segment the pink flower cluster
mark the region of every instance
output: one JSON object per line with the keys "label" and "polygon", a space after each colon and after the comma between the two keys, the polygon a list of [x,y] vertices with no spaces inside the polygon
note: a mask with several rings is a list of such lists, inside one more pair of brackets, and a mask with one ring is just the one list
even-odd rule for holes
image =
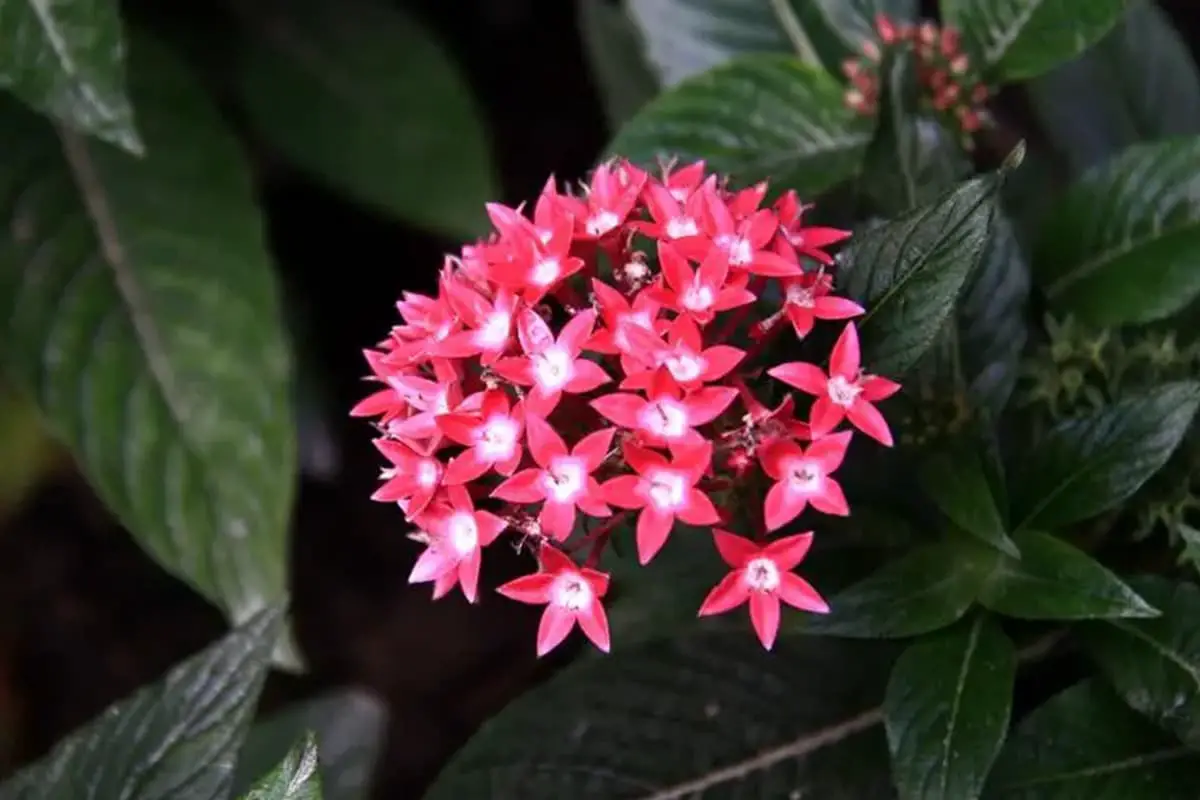
{"label": "pink flower cluster", "polygon": [[896,23],[883,14],[876,16],[876,32],[879,39],[863,42],[861,57],[847,59],[843,64],[843,72],[851,83],[845,98],[847,106],[860,114],[873,115],[878,111],[880,84],[879,70],[886,49],[910,48],[916,62],[917,78],[924,104],[943,119],[945,123],[959,132],[964,148],[972,149],[971,135],[980,130],[987,118],[986,102],[989,96],[988,89],[973,72],[969,57],[961,48],[961,37],[956,29],[949,27],[940,28],[930,21],[920,24]]}
{"label": "pink flower cluster", "polygon": [[[790,191],[765,208],[766,184],[731,192],[701,162],[653,176],[622,160],[599,166],[579,194],[561,193],[551,178],[530,214],[497,204],[487,206],[496,233],[444,261],[436,297],[406,293],[397,306],[404,322],[366,356],[379,390],[354,407],[352,415],[377,419],[377,447],[390,463],[373,500],[398,504],[425,545],[409,582],[431,582],[435,599],[458,587],[470,602],[476,601],[482,552],[506,530],[536,552],[540,570],[499,587],[499,593],[520,602],[546,605],[536,640],[539,656],[560,644],[576,624],[603,651],[611,645],[603,599],[610,579],[595,567],[619,522],[634,522],[638,560],[645,565],[663,548],[678,523],[712,527],[716,548],[732,570],[702,604],[700,615],[721,613],[748,601],[754,627],[767,649],[777,636],[781,603],[820,614],[828,608],[815,589],[792,572],[810,548],[811,532],[767,541],[809,507],[824,514],[847,515],[847,501],[833,474],[843,461],[854,427],[887,446],[893,442],[888,426],[874,404],[899,390],[897,383],[862,372],[855,324],[846,322],[827,366],[799,362],[771,364],[766,352],[784,329],[805,338],[818,320],[849,320],[863,313],[861,306],[834,294],[834,262],[824,249],[850,234],[803,223],[805,208]],[[769,479],[753,541],[713,527],[728,523],[713,497],[743,489],[755,469]],[[763,404],[747,384],[765,374],[814,398],[806,420],[796,419],[793,394],[773,409]],[[775,283],[779,300],[765,310],[764,292]]]}

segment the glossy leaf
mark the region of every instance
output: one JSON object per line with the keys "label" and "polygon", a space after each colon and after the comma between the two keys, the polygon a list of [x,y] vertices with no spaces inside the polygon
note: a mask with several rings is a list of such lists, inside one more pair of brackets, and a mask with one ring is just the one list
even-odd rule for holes
{"label": "glossy leaf", "polygon": [[756,3],[738,0],[626,0],[626,9],[642,33],[647,57],[664,86],[670,86],[744,55],[758,53],[799,54],[815,64],[818,58],[829,70],[835,70],[846,56],[858,50],[862,41],[872,37],[874,16],[881,11],[895,19],[914,19],[918,10],[916,0],[762,0]]}
{"label": "glossy leaf", "polygon": [[995,766],[984,797],[988,800],[1189,800],[1195,796],[1195,787],[1200,777],[1200,759],[1124,706],[1101,681],[1087,680],[1056,695],[1023,720],[1007,742]]}
{"label": "glossy leaf", "polygon": [[959,292],[984,253],[995,207],[994,196],[999,180],[998,173],[969,180],[932,203],[912,211],[891,222],[878,225],[856,235],[842,255],[844,291],[869,309],[859,322],[865,367],[872,372],[897,378],[921,359],[954,311]]}
{"label": "glossy leaf", "polygon": [[360,691],[343,690],[289,706],[252,727],[239,756],[234,784],[234,796],[239,796],[255,783],[256,779],[286,756],[295,741],[310,731],[315,735],[321,778],[323,800],[366,800],[369,796],[370,783],[386,731],[387,710],[379,700]]}
{"label": "glossy leaf", "polygon": [[[827,800],[857,800],[891,794],[879,707],[890,653],[865,644],[781,639],[772,653],[765,653],[747,630],[734,634],[698,634],[693,632],[623,650],[618,643],[610,656],[578,663],[512,703],[480,730],[443,770],[424,800],[507,797],[529,800],[560,800],[567,797],[650,799],[733,796],[783,798],[795,793]],[[820,676],[821,691],[797,703],[796,676]]]}
{"label": "glossy leaf", "polygon": [[1141,596],[1161,610],[1161,617],[1144,620],[1117,620],[1080,626],[1078,633],[1087,649],[1109,681],[1129,706],[1176,735],[1191,747],[1200,747],[1200,626],[1200,589],[1189,583],[1176,583],[1163,578],[1147,576],[1131,580],[1130,584]]}
{"label": "glossy leaf", "polygon": [[829,614],[789,618],[784,625],[803,633],[854,638],[901,638],[923,634],[946,627],[961,618],[973,604],[1000,556],[997,552],[967,543],[954,542],[923,546],[890,563],[871,576],[849,587],[828,600],[831,610]]}
{"label": "glossy leaf", "polygon": [[262,611],[212,646],[171,669],[163,679],[106,710],[103,714],[62,741],[50,754],[0,787],[0,800],[98,800],[117,797],[123,800],[224,800],[228,796],[236,753],[254,713],[257,700],[281,626],[282,613],[274,609]]}
{"label": "glossy leaf", "polygon": [[1019,558],[1019,551],[1007,534],[1004,516],[995,499],[982,458],[972,447],[957,447],[950,451],[935,453],[927,458],[920,470],[921,483],[927,495],[945,516],[964,532],[973,536],[1010,556]]}
{"label": "glossy leaf", "polygon": [[1037,76],[1081,53],[1105,35],[1121,17],[1128,0],[1091,0],[1081,3],[1076,0],[940,0],[944,21],[962,32],[966,49],[985,68],[987,76],[995,82],[1012,82]]}
{"label": "glossy leaf", "polygon": [[264,777],[244,796],[244,800],[321,800],[323,796],[321,788],[321,780],[318,774],[318,751],[314,737],[307,733],[302,740],[292,749],[278,766],[268,775]]}
{"label": "glossy leaf", "polygon": [[1059,153],[1077,174],[1117,155],[1122,150],[1136,143],[1200,133],[1200,73],[1184,41],[1163,11],[1151,0],[1133,0],[1121,22],[1098,44],[1072,60],[1026,85],[1032,108]]}
{"label": "glossy leaf", "polygon": [[643,56],[641,35],[621,5],[593,0],[577,0],[578,23],[593,82],[603,102],[609,124],[618,128],[658,92],[658,80]]}
{"label": "glossy leaf", "polygon": [[1017,657],[1012,643],[994,621],[983,613],[952,628],[919,640],[900,657],[890,677],[884,703],[884,713],[894,776],[901,800],[972,800],[979,796],[991,766],[1005,740],[1011,709]]}
{"label": "glossy leaf", "polygon": [[0,52],[0,87],[16,95],[31,107],[83,133],[91,134],[139,156],[145,146],[134,120],[134,113],[126,86],[126,45],[119,5],[115,0],[71,0],[52,4],[41,0],[17,0],[5,4],[0,19],[0,32],[6,45]]}
{"label": "glossy leaf", "polygon": [[793,188],[808,197],[851,177],[858,172],[870,135],[870,122],[850,112],[843,104],[841,85],[826,73],[785,56],[747,56],[680,84],[650,102],[622,128],[608,150],[650,167],[660,158],[707,159],[710,170],[732,175],[742,184],[770,178],[775,185]]}
{"label": "glossy leaf", "polygon": [[1030,620],[1069,620],[1155,617],[1159,612],[1115,575],[1087,554],[1062,540],[1047,534],[1027,530],[1015,534],[1013,538],[1021,554],[1020,561],[1004,555],[979,595],[980,603],[993,611],[1011,617]]}
{"label": "glossy leaf", "polygon": [[1018,376],[1019,362],[1028,334],[1028,303],[1030,288],[1029,268],[1008,215],[998,211],[994,215],[990,235],[979,265],[968,277],[959,297],[956,313],[957,320],[959,368],[972,406],[985,412],[993,419],[997,419],[1006,406]]}
{"label": "glossy leaf", "polygon": [[249,34],[235,74],[234,91],[250,127],[284,158],[351,197],[411,223],[454,237],[479,235],[487,230],[484,203],[498,195],[486,130],[469,88],[452,59],[432,33],[394,6],[374,0],[354,0],[333,4],[320,0],[275,0],[237,5]]}
{"label": "glossy leaf", "polygon": [[1165,318],[1186,306],[1200,294],[1200,271],[1194,269],[1194,254],[1200,245],[1200,136],[1133,146],[1111,161],[1089,171],[1045,212],[1033,261],[1035,279],[1044,290],[1051,308],[1097,326],[1144,323]]}
{"label": "glossy leaf", "polygon": [[1050,529],[1095,516],[1122,503],[1163,466],[1187,432],[1200,402],[1200,382],[1167,383],[1143,394],[1127,397],[1100,411],[1061,421],[1021,456],[1021,467],[1012,473],[1013,519],[1017,528],[1036,527]]}
{"label": "glossy leaf", "polygon": [[152,40],[136,39],[131,52],[132,84],[149,150],[142,160],[67,132],[57,142],[49,126],[15,104],[0,102],[0,143],[10,168],[0,172],[0,201],[11,224],[0,239],[0,351],[10,371],[30,389],[55,432],[69,444],[100,496],[163,567],[192,585],[236,621],[277,600],[286,592],[287,533],[295,480],[295,435],[288,395],[291,368],[274,277],[253,192],[238,145],[189,73]]}

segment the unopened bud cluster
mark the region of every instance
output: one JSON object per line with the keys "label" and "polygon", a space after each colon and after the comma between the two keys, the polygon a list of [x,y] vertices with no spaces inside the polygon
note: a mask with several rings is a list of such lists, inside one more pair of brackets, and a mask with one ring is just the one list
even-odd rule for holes
{"label": "unopened bud cluster", "polygon": [[[611,646],[604,599],[611,579],[597,568],[601,554],[622,521],[633,529],[639,563],[650,563],[682,524],[710,528],[714,545],[731,570],[701,604],[700,615],[722,613],[746,603],[763,646],[771,647],[779,628],[781,603],[819,614],[828,608],[815,589],[793,572],[812,544],[812,532],[779,536],[805,509],[844,517],[850,509],[835,477],[855,429],[888,447],[893,435],[875,404],[897,392],[898,383],[863,372],[855,319],[865,309],[834,293],[836,265],[826,248],[849,237],[849,232],[805,224],[806,208],[791,191],[766,205],[766,183],[732,191],[701,162],[654,176],[622,160],[601,165],[577,194],[564,192],[551,179],[531,211],[489,204],[495,234],[445,259],[435,296],[406,293],[397,306],[404,322],[365,356],[379,389],[351,412],[377,421],[377,448],[389,463],[374,499],[398,505],[425,547],[408,580],[432,584],[435,599],[459,588],[471,603],[476,600],[483,551],[504,534],[535,552],[539,570],[498,587],[501,596],[546,607],[536,641],[539,655],[559,645],[576,625],[601,650]],[[771,361],[770,346],[786,330],[803,339],[824,319],[841,323],[841,335],[823,363]],[[727,497],[747,491],[760,523],[747,537],[728,532]],[[759,399],[771,386],[795,389],[775,408]],[[805,417],[796,418],[797,396],[804,399]]]}
{"label": "unopened bud cluster", "polygon": [[972,67],[969,57],[961,48],[961,38],[957,30],[927,22],[916,25],[909,23],[895,23],[883,14],[876,17],[877,38],[863,42],[860,57],[847,59],[843,64],[843,71],[850,82],[845,98],[847,106],[858,113],[869,116],[878,113],[881,87],[880,67],[888,53],[909,54],[914,58],[922,104],[940,118],[944,124],[959,133],[964,148],[971,149],[973,134],[980,130],[987,118],[986,102],[989,96],[988,90]]}

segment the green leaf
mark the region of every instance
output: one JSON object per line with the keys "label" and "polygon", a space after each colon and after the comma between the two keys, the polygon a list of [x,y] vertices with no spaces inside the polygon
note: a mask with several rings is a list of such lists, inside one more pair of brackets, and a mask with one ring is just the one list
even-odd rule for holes
{"label": "green leaf", "polygon": [[484,203],[499,194],[487,134],[469,88],[455,63],[430,31],[392,5],[373,0],[330,3],[323,0],[274,0],[236,5],[248,31],[233,89],[251,128],[286,159],[344,193],[406,221],[452,237],[476,236],[487,230]]}
{"label": "green leaf", "polygon": [[957,447],[952,450],[933,454],[921,465],[920,480],[925,492],[944,515],[964,532],[1014,558],[1019,558],[1019,551],[1007,534],[1005,521],[994,497],[984,463],[978,452],[968,447]]}
{"label": "green leaf", "polygon": [[830,72],[837,69],[844,57],[857,52],[864,40],[874,38],[873,22],[877,13],[884,13],[898,20],[914,20],[918,13],[915,0],[699,0],[627,0],[625,7],[642,34],[647,58],[664,86],[671,86],[742,55],[760,53],[801,54],[814,64],[818,58]]}
{"label": "green leaf", "polygon": [[281,612],[276,608],[260,612],[212,646],[171,669],[163,679],[115,705],[55,747],[50,754],[0,787],[0,800],[63,800],[67,798],[120,798],[124,800],[224,800],[228,795],[236,752],[252,718],[273,648],[281,628]]}
{"label": "green leaf", "polygon": [[1000,556],[994,550],[978,547],[968,542],[953,542],[924,546],[889,564],[874,574],[839,593],[829,600],[831,612],[825,615],[808,615],[790,618],[784,625],[802,633],[855,638],[902,638],[931,632],[946,627],[961,618],[973,604]]}
{"label": "green leaf", "polygon": [[1167,383],[1147,392],[1120,400],[1097,412],[1063,420],[1021,457],[1020,468],[1012,471],[1012,519],[1020,521],[1016,528],[1055,528],[1089,518],[1115,507],[1129,497],[1163,466],[1187,432],[1200,402],[1200,382]]}
{"label": "green leaf", "polygon": [[34,109],[83,133],[92,134],[138,156],[145,150],[126,88],[126,46],[119,6],[115,0],[75,0],[50,4],[42,0],[17,0],[5,4],[0,23],[0,36],[6,44],[0,55],[0,88],[10,91]]}
{"label": "green leaf", "polygon": [[999,179],[999,173],[972,179],[928,205],[918,208],[891,222],[880,224],[856,235],[841,256],[844,291],[869,309],[859,322],[865,365],[873,372],[894,377],[900,376],[924,355],[954,311],[959,292],[984,252],[995,207],[994,197]]}
{"label": "green leaf", "polygon": [[996,83],[1008,83],[1037,76],[1081,53],[1105,35],[1120,19],[1128,0],[1089,0],[1083,4],[1077,0],[940,0],[945,24],[958,28],[962,32],[966,49],[982,62],[986,75]]}
{"label": "green leaf", "polygon": [[370,784],[386,730],[387,711],[380,701],[360,691],[344,690],[292,705],[258,723],[250,730],[238,760],[236,776],[233,783],[235,796],[240,796],[253,784],[256,778],[284,758],[295,741],[309,731],[314,733],[318,748],[324,800],[364,800],[368,797]]}
{"label": "green leaf", "polygon": [[979,797],[988,773],[1005,740],[1011,709],[1017,657],[1012,643],[995,622],[982,613],[953,628],[918,641],[900,657],[890,677],[883,707],[894,776],[901,800],[972,800]]}
{"label": "green leaf", "polygon": [[984,797],[997,800],[1191,800],[1200,776],[1200,765],[1195,756],[1125,707],[1100,681],[1088,679],[1056,695],[1022,721],[1000,754]]}
{"label": "green leaf", "polygon": [[263,778],[244,796],[243,800],[321,800],[323,796],[321,788],[321,780],[318,774],[318,752],[315,740],[312,734],[308,733],[287,755],[274,771]]}
{"label": "green leaf", "polygon": [[609,124],[615,128],[621,125],[658,93],[658,81],[643,56],[641,37],[634,24],[621,6],[593,0],[577,0],[576,5],[580,30],[593,81],[604,105]]}
{"label": "green leaf", "polygon": [[13,103],[0,101],[0,145],[10,166],[0,174],[0,204],[11,223],[0,240],[0,353],[8,370],[32,391],[47,421],[71,448],[102,498],[157,561],[239,621],[284,596],[288,525],[295,482],[295,434],[289,402],[290,362],[275,283],[252,188],[237,144],[190,75],[157,43],[140,37],[131,43],[132,87],[149,147],[142,159],[64,131],[60,144],[47,124]]}
{"label": "green leaf", "polygon": [[1200,244],[1200,136],[1132,146],[1116,158],[1086,173],[1045,212],[1033,261],[1035,279],[1044,290],[1051,308],[1096,326],[1145,323],[1162,319],[1184,308],[1200,294],[1200,270],[1194,269],[1194,255]]}
{"label": "green leaf", "polygon": [[869,150],[861,183],[865,192],[875,203],[881,214],[893,216],[933,201],[971,173],[971,166],[956,143],[936,120],[924,114],[911,113],[918,105],[919,90],[911,54],[893,56],[880,68],[885,81],[882,93],[879,128]]}
{"label": "green leaf", "polygon": [[[1186,44],[1163,11],[1151,0],[1133,0],[1122,21],[1097,45],[1073,60],[1029,83],[1026,87],[1034,112],[1062,158],[1068,161],[1077,174],[1118,154],[1122,150],[1136,143],[1190,134],[1200,134],[1200,74]],[[1100,85],[1105,91],[1094,91]]]}
{"label": "green leaf", "polygon": [[[526,800],[560,800],[565,797],[653,799],[700,797],[818,797],[824,800],[856,800],[890,795],[885,742],[877,706],[886,676],[889,650],[860,643],[780,641],[770,654],[757,645],[747,627],[737,634],[686,635],[622,650],[620,643],[609,657],[581,662],[512,703],[493,719],[454,757],[425,796],[425,800],[508,797]],[[820,691],[797,702],[797,680],[820,678]]]}
{"label": "green leaf", "polygon": [[1144,620],[1120,620],[1082,625],[1076,629],[1085,646],[1109,681],[1130,707],[1146,716],[1193,748],[1200,747],[1200,626],[1200,588],[1188,583],[1176,583],[1163,578],[1147,576],[1131,580],[1130,584],[1141,596],[1161,610],[1161,617]]}
{"label": "green leaf", "polygon": [[713,171],[730,174],[745,184],[768,178],[776,185],[795,189],[808,197],[853,176],[859,170],[870,135],[870,122],[844,107],[841,86],[826,73],[785,56],[761,55],[745,57],[689,80],[651,101],[621,129],[608,150],[644,165],[652,165],[660,158],[706,159]]}
{"label": "green leaf", "polygon": [[983,606],[1006,616],[1029,620],[1068,620],[1153,617],[1160,613],[1111,572],[1084,552],[1052,535],[1026,530],[1012,536],[1021,554],[1021,560],[1003,556],[977,598]]}
{"label": "green leaf", "polygon": [[994,215],[989,239],[979,265],[968,277],[959,297],[957,309],[958,351],[961,373],[971,405],[986,412],[991,419],[997,419],[1007,404],[1017,380],[1020,360],[1028,335],[1028,303],[1030,288],[1029,269],[1009,217],[998,210]]}

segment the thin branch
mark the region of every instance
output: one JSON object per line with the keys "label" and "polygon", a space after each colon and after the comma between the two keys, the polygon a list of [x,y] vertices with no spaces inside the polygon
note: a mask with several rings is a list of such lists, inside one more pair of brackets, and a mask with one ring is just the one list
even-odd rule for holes
{"label": "thin branch", "polygon": [[799,58],[803,63],[813,66],[820,66],[821,62],[811,42],[807,36],[789,0],[769,0],[773,11]]}
{"label": "thin branch", "polygon": [[[753,757],[716,770],[691,781],[661,790],[639,800],[675,800],[696,795],[715,786],[737,780],[757,771],[764,770],[780,762],[797,759],[838,743],[881,724],[884,718],[882,706],[876,706],[833,725],[803,736],[793,741],[762,752]],[[1048,655],[1064,636],[1064,631],[1054,631],[1036,641],[1018,653],[1019,663],[1033,663]]]}

